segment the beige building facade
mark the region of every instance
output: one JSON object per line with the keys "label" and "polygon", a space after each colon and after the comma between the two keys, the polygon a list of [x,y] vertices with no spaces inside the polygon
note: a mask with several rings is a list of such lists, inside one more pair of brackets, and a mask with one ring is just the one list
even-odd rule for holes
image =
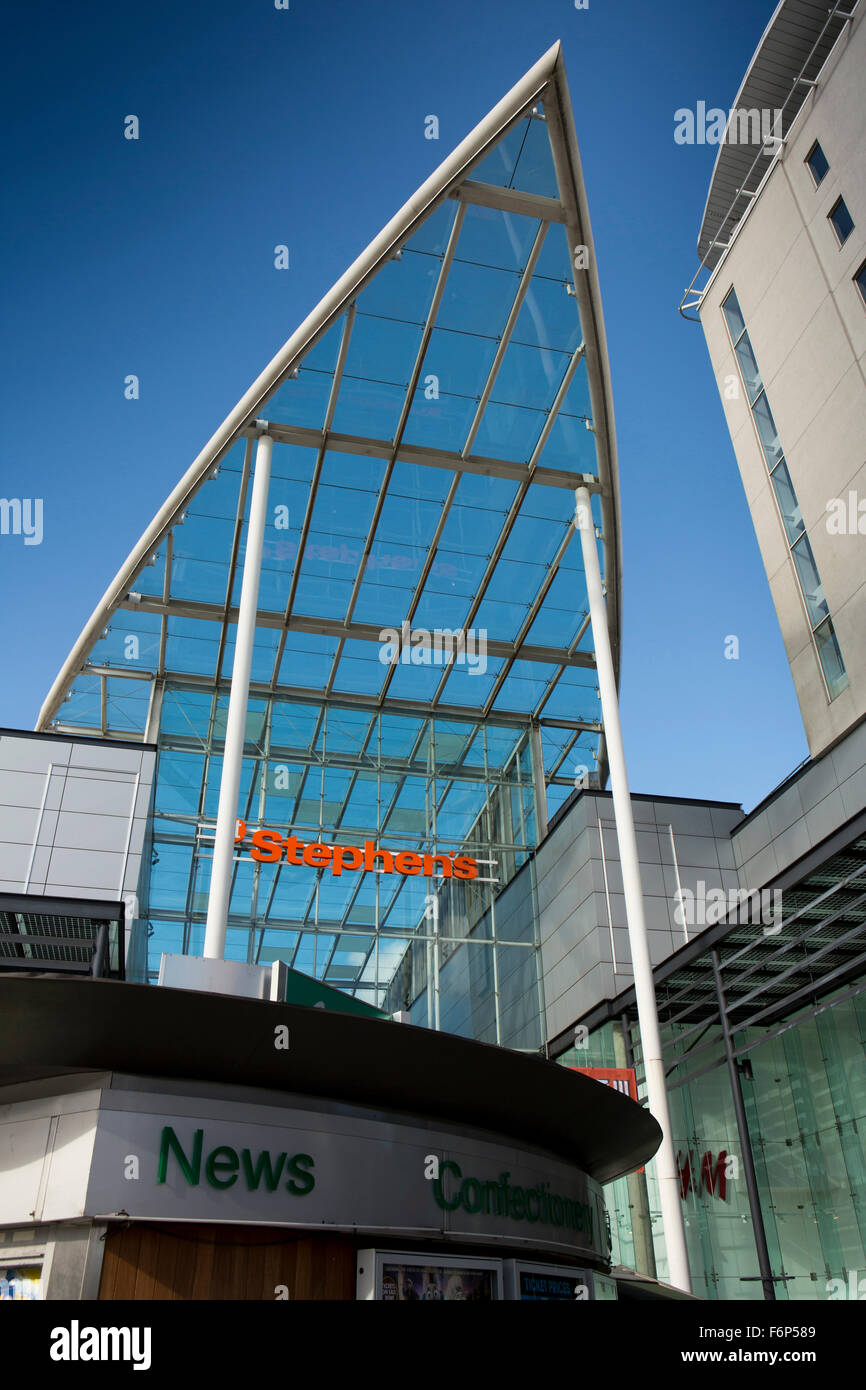
{"label": "beige building facade", "polygon": [[[819,7],[787,0],[776,9],[734,104],[738,110],[765,101],[783,112],[774,154],[721,144],[699,244],[710,277],[695,307],[700,318],[786,648],[812,756],[820,754],[866,713],[866,274],[866,17],[862,3],[847,7],[853,17],[827,32]],[[812,12],[814,51],[802,79],[801,54],[790,50],[791,26],[806,22]]]}

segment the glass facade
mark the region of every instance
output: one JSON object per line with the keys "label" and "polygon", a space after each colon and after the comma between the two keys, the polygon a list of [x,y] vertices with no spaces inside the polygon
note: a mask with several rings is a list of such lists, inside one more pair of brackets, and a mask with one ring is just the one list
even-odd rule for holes
{"label": "glass facade", "polygon": [[[379,1007],[408,1010],[413,1022],[534,1050],[542,1045],[534,892],[527,863],[537,841],[534,780],[527,730],[518,726],[417,718],[393,712],[374,714],[341,705],[270,699],[249,702],[239,813],[250,836],[263,828],[291,834],[299,841],[293,860],[258,861],[240,848],[236,859],[227,934],[226,958],[265,965],[277,960]],[[229,696],[171,684],[163,699],[151,842],[140,889],[142,914],[149,924],[148,978],[156,980],[161,953],[202,953]],[[420,856],[407,873],[388,872],[381,856],[368,868],[347,851],[342,871],[303,862],[304,845],[363,846],[370,840],[379,851]],[[473,879],[461,879],[443,859],[469,855],[478,869]],[[423,855],[438,857],[424,874]]]}
{"label": "glass facade", "polygon": [[[763,1216],[777,1301],[832,1300],[848,1296],[852,1272],[858,1280],[866,1275],[866,1071],[866,997],[862,992],[768,1039],[758,1030],[749,1030],[740,1042],[750,1061],[742,1085]],[[669,1095],[694,1293],[709,1300],[747,1300],[762,1297],[757,1253],[728,1072],[720,1055],[713,1069],[685,1085],[672,1087]],[[613,1242],[612,1263],[641,1269],[635,1226],[634,1178],[622,1178],[605,1188]],[[558,1059],[572,1065],[613,1067],[621,1025],[611,1022],[591,1035],[588,1049],[574,1050]],[[666,1278],[657,1180],[652,1162],[647,1166],[646,1185],[658,1277]],[[667,1031],[666,1054],[676,1057],[678,1048]],[[722,1042],[716,1029],[716,1052],[722,1054]]]}
{"label": "glass facade", "polygon": [[834,699],[848,684],[847,674],[809,539],[805,529],[796,495],[738,300],[732,288],[721,304],[780,513],[795,571],[810,623],[814,645],[830,699]]}
{"label": "glass facade", "polygon": [[[675,958],[655,971],[672,1125],[694,1293],[714,1301],[762,1298],[757,1239],[748,1196],[746,1157],[737,1124],[732,1086],[718,1006],[712,951],[717,952],[775,1294],[779,1301],[824,1300],[858,1297],[866,1290],[866,977],[862,973],[866,909],[866,841],[861,837],[783,895],[784,916],[765,931],[764,910],[755,922],[740,921],[720,940],[678,967]],[[606,1188],[616,1264],[666,1278],[656,1166],[649,1162],[645,1179],[636,1173]],[[556,1059],[567,1065],[595,1067],[634,1065],[642,1092],[641,1052],[632,1003],[613,1001],[609,1020],[589,1033],[586,1047],[570,1050]],[[653,1235],[651,1255],[641,1237],[641,1222]]]}
{"label": "glass facade", "polygon": [[[303,348],[271,363],[269,384],[186,491],[116,585],[121,597],[70,684],[51,728],[146,740],[159,746],[154,805],[139,894],[139,973],[154,981],[162,953],[202,953],[258,438],[265,428],[273,443],[238,809],[247,834],[236,842],[226,941],[227,958],[262,965],[278,960],[381,1008],[406,1011],[415,1022],[535,1051],[544,1041],[531,853],[546,822],[573,789],[573,765],[595,774],[602,723],[582,558],[574,527],[574,486],[589,486],[610,601],[618,592],[615,496],[605,424],[594,417],[604,397],[595,337],[600,305],[583,323],[576,278],[585,277],[572,167],[537,89],[494,139],[481,144],[423,212],[412,211],[394,244],[340,301],[326,300]],[[285,853],[257,857],[253,836],[286,837]],[[475,865],[471,878],[455,868],[461,857]]]}

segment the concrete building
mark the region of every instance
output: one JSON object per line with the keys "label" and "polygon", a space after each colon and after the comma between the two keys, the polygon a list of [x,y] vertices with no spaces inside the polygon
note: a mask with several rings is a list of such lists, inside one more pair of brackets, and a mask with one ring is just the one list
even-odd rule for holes
{"label": "concrete building", "polygon": [[784,0],[775,11],[733,103],[734,112],[759,109],[773,116],[778,138],[766,145],[733,141],[720,144],[698,242],[705,276],[683,307],[700,318],[786,648],[811,753],[819,754],[866,712],[866,391],[866,105],[863,100],[866,36],[862,3],[829,8],[819,0]]}

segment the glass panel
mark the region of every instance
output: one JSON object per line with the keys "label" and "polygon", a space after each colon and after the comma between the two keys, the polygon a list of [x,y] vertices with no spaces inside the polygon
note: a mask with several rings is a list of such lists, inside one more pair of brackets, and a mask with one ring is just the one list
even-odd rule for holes
{"label": "glass panel", "polygon": [[164,587],[166,548],[166,542],[163,542],[156,553],[153,564],[146,564],[135,578],[132,589],[146,595],[162,598]]}
{"label": "glass panel", "polygon": [[107,679],[106,712],[108,729],[115,733],[130,732],[143,733],[146,725],[151,693],[151,682],[126,679]]}
{"label": "glass panel", "polygon": [[526,637],[527,644],[564,648],[570,646],[585,618],[585,614],[575,604],[575,594],[581,590],[576,584],[574,570],[560,568]]}
{"label": "glass panel", "polygon": [[575,370],[574,375],[567,391],[561,408],[563,414],[579,417],[592,420],[592,411],[586,360],[584,356]]}
{"label": "glass panel", "polygon": [[362,556],[385,466],[381,460],[332,453],[327,455],[323,468],[304,553],[295,604],[296,612],[343,618],[345,615]]}
{"label": "glass panel", "polygon": [[382,508],[375,537],[353,616],[356,621],[399,627],[408,609],[409,602],[420,577],[429,546],[437,526],[453,475],[447,470],[425,468],[398,461],[393,472],[389,491]]}
{"label": "glass panel", "polygon": [[405,251],[402,255],[389,261],[363,290],[356,301],[359,315],[373,315],[422,325],[427,319],[442,261],[435,257]]}
{"label": "glass panel", "polygon": [[563,283],[571,283],[573,276],[572,263],[567,231],[563,223],[552,223],[548,227],[539,257],[536,263],[536,275],[557,280]]}
{"label": "glass panel", "polygon": [[[256,628],[253,649],[250,680],[254,682],[262,682],[270,684],[274,669],[280,636],[279,630]],[[232,674],[237,632],[236,624],[228,624],[222,666],[222,677],[228,679]]]}
{"label": "glass panel", "polygon": [[509,187],[516,167],[517,161],[524,143],[530,121],[528,117],[518,122],[496,145],[490,153],[477,165],[471,171],[469,177],[474,181],[491,184],[498,187]]}
{"label": "glass panel", "polygon": [[793,544],[805,529],[800,509],[785,461],[781,460],[771,475],[787,535],[789,544]]}
{"label": "glass panel", "polygon": [[190,512],[184,524],[173,527],[173,554],[171,572],[171,597],[223,605],[228,592],[229,569],[235,525],[234,515],[227,517]]}
{"label": "glass panel", "polygon": [[498,403],[522,406],[545,412],[549,409],[561,384],[570,360],[568,354],[531,347],[512,341],[507,348],[492,391],[491,399]]}
{"label": "glass panel", "polygon": [[306,353],[303,359],[304,367],[329,374],[333,374],[335,370],[344,329],[345,315],[342,315]]}
{"label": "glass panel", "polygon": [[379,647],[376,643],[356,640],[351,640],[344,643],[334,683],[334,689],[369,694],[379,694],[388,668],[379,661]]}
{"label": "glass panel", "polygon": [[600,721],[601,715],[595,668],[569,666],[565,670],[546,703],[543,712],[545,717],[573,719],[580,722]]}
{"label": "glass panel", "polygon": [[221,626],[218,622],[172,616],[167,621],[166,668],[170,671],[210,676],[215,677]]}
{"label": "glass panel", "polygon": [[528,463],[538,442],[546,417],[543,412],[523,407],[501,404],[491,400],[486,407],[473,447],[473,455],[480,457],[491,457],[524,464]]}
{"label": "glass panel", "polygon": [[557,673],[558,667],[537,662],[515,661],[512,665],[509,673],[498,692],[494,705],[497,710],[521,712],[534,709],[540,702],[546,692],[549,682]]}
{"label": "glass panel", "polygon": [[539,462],[542,466],[576,472],[598,474],[598,464],[594,434],[584,419],[572,417],[560,412],[551,429],[541,454]]}
{"label": "glass panel", "polygon": [[421,340],[421,324],[401,322],[389,318],[375,317],[360,311],[356,317],[350,340],[343,376],[384,383],[407,385]]}
{"label": "glass panel", "polygon": [[427,254],[441,258],[444,254],[457,211],[457,200],[446,199],[428,216],[407,242],[404,251]]}
{"label": "glass panel", "polygon": [[115,612],[106,636],[100,639],[92,648],[90,661],[93,666],[114,666],[129,670],[154,671],[158,665],[160,636],[162,623],[161,616],[132,609]]}
{"label": "glass panel", "polygon": [[312,428],[322,428],[334,375],[302,365],[296,377],[287,379],[262,406],[263,417],[276,423],[292,424]]}
{"label": "glass panel", "polygon": [[743,333],[737,345],[735,351],[746,388],[749,403],[752,404],[761,390],[763,385],[749,338],[748,333]]}
{"label": "glass panel", "polygon": [[537,220],[517,214],[469,204],[465,215],[455,257],[455,261],[465,261],[521,273],[525,266],[540,224]]}
{"label": "glass panel", "polygon": [[[476,650],[471,663],[450,666],[441,702],[447,705],[455,705],[479,713],[492,690],[503,664],[502,660]],[[484,631],[476,626],[476,632]]]}
{"label": "glass panel", "polygon": [[440,389],[438,375],[425,373],[421,384],[416,390],[403,438],[406,443],[420,445],[457,454],[463,451],[477,408],[477,397],[461,396]]}
{"label": "glass panel", "polygon": [[836,697],[849,684],[841,652],[831,619],[827,618],[815,631],[815,640],[831,699]]}
{"label": "glass panel", "polygon": [[732,341],[735,345],[745,328],[745,323],[735,291],[732,289],[723,302],[722,306]]}
{"label": "glass panel", "polygon": [[766,396],[766,392],[762,392],[753,406],[753,412],[760,439],[768,466],[771,471],[782,457],[783,452]]}
{"label": "glass panel", "polygon": [[829,169],[829,163],[819,143],[817,141],[810,154],[807,158],[807,162],[813,177],[816,186],[822,181]]}
{"label": "glass panel", "polygon": [[828,613],[828,607],[825,599],[822,585],[808,537],[804,533],[791,549],[794,558],[800,582],[813,628],[817,626]]}
{"label": "glass panel", "polygon": [[833,226],[840,244],[844,244],[854,227],[854,222],[844,200],[840,199],[829,215],[830,220]]}
{"label": "glass panel", "polygon": [[497,344],[493,339],[436,328],[432,333],[404,435],[405,442],[459,452],[464,445],[495,356]]}
{"label": "glass panel", "polygon": [[501,336],[519,285],[519,275],[515,272],[489,268],[481,265],[456,262],[451,267],[437,319],[437,326],[497,339]]}
{"label": "glass panel", "polygon": [[572,354],[582,341],[582,335],[576,298],[561,283],[535,275],[532,280],[523,303],[513,335],[513,341]]}
{"label": "glass panel", "polygon": [[528,123],[528,128],[509,186],[530,193],[553,198],[558,198],[558,187],[546,121],[539,118],[531,118]]}

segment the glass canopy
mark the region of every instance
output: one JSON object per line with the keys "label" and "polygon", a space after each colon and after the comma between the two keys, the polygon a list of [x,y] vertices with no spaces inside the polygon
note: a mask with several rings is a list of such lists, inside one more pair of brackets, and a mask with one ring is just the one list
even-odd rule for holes
{"label": "glass canopy", "polygon": [[[377,810],[365,823],[382,834],[382,776],[398,802],[412,767],[386,767],[387,758],[436,759],[456,768],[432,831],[462,845],[476,830],[492,778],[517,787],[522,846],[529,848],[580,776],[604,775],[603,740],[584,573],[573,522],[576,485],[589,486],[602,546],[612,640],[618,660],[619,593],[616,465],[600,299],[559,46],[536,65],[414,196],[309,317],[215,435],[144,535],[74,649],[43,708],[39,727],[161,742],[157,816],[180,817],[159,868],[176,875],[173,899],[186,898],[185,949],[194,948],[190,915],[204,892],[185,830],[215,815],[214,775],[232,670],[256,435],[264,426],[275,441],[251,677],[249,794],[266,800],[277,788],[255,783],[255,750],[269,768],[269,746],[283,748],[293,815],[303,817],[305,788],[315,767],[315,824],[337,831],[350,807],[359,806],[374,772]],[[402,833],[431,838],[430,809],[401,803]],[[523,799],[526,782],[536,788],[530,833]],[[356,762],[340,768],[340,742],[346,738]],[[367,903],[368,927],[387,919]],[[267,958],[272,946],[262,938],[256,958]]]}

